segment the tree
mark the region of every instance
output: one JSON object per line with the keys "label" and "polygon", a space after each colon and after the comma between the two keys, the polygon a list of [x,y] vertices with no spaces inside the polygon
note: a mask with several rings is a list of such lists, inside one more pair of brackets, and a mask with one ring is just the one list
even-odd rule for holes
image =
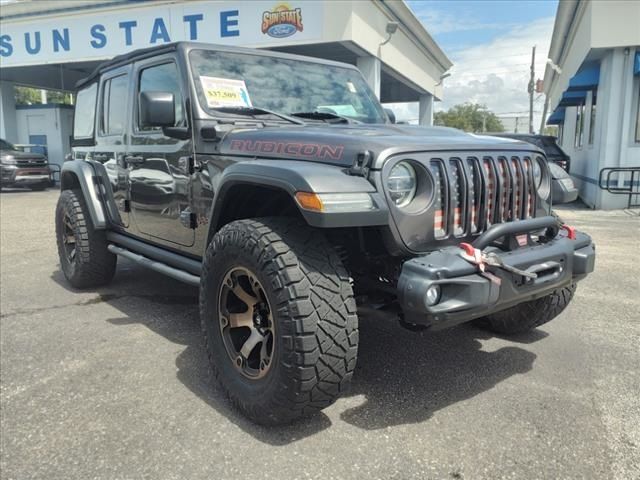
{"label": "tree", "polygon": [[[40,89],[36,89],[29,87],[19,86],[15,86],[15,100],[17,105],[30,105],[43,103],[42,102]],[[47,90],[47,102],[53,104],[71,104],[71,93],[61,91]]]}
{"label": "tree", "polygon": [[41,98],[40,91],[32,88],[25,87],[19,86],[15,86],[15,100],[17,105],[24,105],[37,104],[41,103]]}
{"label": "tree", "polygon": [[486,132],[504,132],[504,127],[499,118],[484,105],[472,103],[457,104],[445,112],[436,112],[434,116],[434,121],[435,125],[457,128],[469,132],[479,133]]}

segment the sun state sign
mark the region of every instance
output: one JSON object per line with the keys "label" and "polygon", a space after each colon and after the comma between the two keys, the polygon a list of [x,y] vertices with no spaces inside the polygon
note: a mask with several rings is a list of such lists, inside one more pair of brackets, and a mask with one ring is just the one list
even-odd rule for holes
{"label": "sun state sign", "polygon": [[35,20],[4,18],[0,30],[0,66],[5,67],[50,63],[74,62],[109,58],[133,50],[182,40],[232,45],[262,46],[320,39],[322,35],[323,6],[321,1],[302,0],[286,2],[249,0],[230,2],[225,1],[191,2],[164,5],[151,2],[142,2],[98,12],[94,9],[73,10],[61,16]]}

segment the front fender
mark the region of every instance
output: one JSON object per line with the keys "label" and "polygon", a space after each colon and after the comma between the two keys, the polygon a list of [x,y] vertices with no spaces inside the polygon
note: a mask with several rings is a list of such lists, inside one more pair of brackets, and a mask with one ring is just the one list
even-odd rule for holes
{"label": "front fender", "polygon": [[[383,196],[378,193],[373,185],[363,177],[349,175],[343,168],[322,164],[303,161],[279,160],[254,160],[243,162],[239,162],[227,167],[219,177],[211,219],[211,225],[217,225],[228,192],[232,186],[240,184],[267,186],[279,189],[291,196],[306,222],[311,226],[323,228],[352,227],[387,225],[389,213]],[[370,193],[376,208],[372,210],[327,213],[310,211],[300,208],[294,198],[298,191],[317,193]]]}
{"label": "front fender", "polygon": [[81,189],[93,225],[95,229],[105,229],[107,225],[107,221],[106,216],[96,182],[96,173],[93,166],[89,162],[82,160],[71,160],[63,163],[61,170],[61,190],[75,189],[77,188]]}

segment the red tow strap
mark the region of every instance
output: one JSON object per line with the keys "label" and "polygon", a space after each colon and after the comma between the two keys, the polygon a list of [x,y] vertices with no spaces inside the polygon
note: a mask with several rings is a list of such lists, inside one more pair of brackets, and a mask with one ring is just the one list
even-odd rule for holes
{"label": "red tow strap", "polygon": [[567,232],[567,238],[571,240],[575,240],[576,238],[576,230],[575,228],[565,224],[561,226],[561,230],[563,230]]}

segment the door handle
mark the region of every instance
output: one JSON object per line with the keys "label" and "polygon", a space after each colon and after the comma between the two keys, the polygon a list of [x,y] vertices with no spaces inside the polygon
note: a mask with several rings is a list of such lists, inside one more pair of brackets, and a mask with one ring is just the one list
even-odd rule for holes
{"label": "door handle", "polygon": [[138,165],[143,163],[145,159],[141,156],[134,156],[128,155],[124,157],[124,160],[127,165]]}

